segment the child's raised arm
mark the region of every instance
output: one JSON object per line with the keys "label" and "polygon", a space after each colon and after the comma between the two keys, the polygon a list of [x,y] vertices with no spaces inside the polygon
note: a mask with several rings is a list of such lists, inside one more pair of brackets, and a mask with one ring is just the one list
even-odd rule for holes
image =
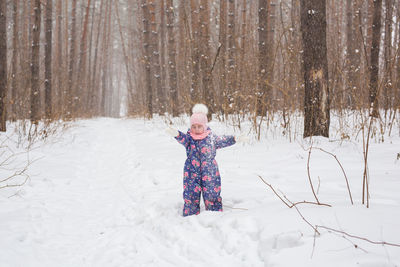
{"label": "child's raised arm", "polygon": [[178,130],[178,135],[174,137],[178,142],[186,147],[187,147],[189,143],[187,134],[184,133]]}
{"label": "child's raised arm", "polygon": [[168,134],[172,137],[173,137],[180,143],[186,147],[188,142],[187,135],[180,131],[176,129],[169,126],[166,130],[165,130],[167,134]]}
{"label": "child's raised arm", "polygon": [[215,139],[215,145],[216,149],[218,149],[230,146],[235,144],[236,143],[235,138],[234,136],[228,135],[225,135],[221,136],[216,136]]}

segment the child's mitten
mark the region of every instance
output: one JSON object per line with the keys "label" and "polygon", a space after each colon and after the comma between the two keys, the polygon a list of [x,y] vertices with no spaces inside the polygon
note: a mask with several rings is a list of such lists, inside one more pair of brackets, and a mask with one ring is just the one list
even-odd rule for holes
{"label": "child's mitten", "polygon": [[245,135],[241,135],[236,137],[235,135],[235,139],[236,143],[248,143],[249,141],[249,137]]}
{"label": "child's mitten", "polygon": [[165,130],[167,134],[173,137],[175,137],[179,135],[179,134],[178,130],[173,128],[169,126],[169,128],[168,126]]}

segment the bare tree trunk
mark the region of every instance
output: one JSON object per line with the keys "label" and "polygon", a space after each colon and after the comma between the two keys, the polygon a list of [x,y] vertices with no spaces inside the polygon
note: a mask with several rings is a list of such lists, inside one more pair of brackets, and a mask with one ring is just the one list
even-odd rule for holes
{"label": "bare tree trunk", "polygon": [[[63,80],[65,67],[63,59],[63,55],[62,22],[62,0],[57,0],[56,11],[56,23],[55,27],[56,31],[56,36],[55,38],[56,42],[55,49],[56,51],[54,65],[56,78],[55,76],[54,82],[55,88],[53,88],[54,98],[56,98],[54,107],[56,113],[62,113],[62,98],[64,86]],[[60,115],[62,114],[57,114]]]}
{"label": "bare tree trunk", "polygon": [[92,85],[89,91],[90,93],[88,97],[88,103],[91,114],[95,114],[97,111],[98,104],[99,100],[99,91],[97,87],[98,83],[97,75],[98,71],[98,61],[99,55],[98,57],[99,44],[101,29],[104,7],[105,0],[101,0],[100,9],[100,14],[99,19],[97,25],[97,35],[95,45],[94,59],[93,68],[91,71],[92,75],[91,85]]}
{"label": "bare tree trunk", "polygon": [[228,44],[227,49],[227,58],[228,63],[227,80],[227,92],[225,98],[224,109],[227,113],[231,113],[233,111],[232,106],[234,100],[234,96],[236,89],[236,62],[235,58],[236,52],[236,47],[235,36],[236,38],[235,29],[235,0],[228,0],[228,17],[227,40]]}
{"label": "bare tree trunk", "polygon": [[181,112],[185,105],[179,105],[180,100],[184,97],[191,97],[186,93],[190,91],[191,85],[189,84],[191,81],[191,68],[190,51],[192,39],[191,40],[190,28],[187,14],[186,9],[185,0],[179,0],[179,15],[177,24],[179,35],[178,43],[182,45],[176,47],[178,52],[176,69],[178,76],[178,85],[177,92],[179,97],[178,102],[178,112]]}
{"label": "bare tree trunk", "polygon": [[291,0],[291,21],[290,46],[290,56],[291,54],[290,60],[289,83],[294,92],[294,96],[295,108],[301,110],[303,106],[303,101],[304,97],[303,92],[299,86],[300,74],[301,64],[300,55],[299,51],[301,50],[300,31],[300,22],[299,24],[300,18],[299,12],[300,8],[299,5],[299,1],[295,0]]}
{"label": "bare tree trunk", "polygon": [[360,100],[359,92],[361,91],[360,85],[360,77],[361,57],[360,59],[361,49],[360,38],[356,38],[359,36],[359,23],[361,14],[361,10],[358,6],[357,2],[346,0],[346,19],[347,53],[346,52],[347,60],[347,73],[348,71],[347,80],[347,107],[356,108],[357,104],[357,98],[359,102]]}
{"label": "bare tree trunk", "polygon": [[103,116],[108,116],[107,106],[110,100],[108,96],[109,83],[110,67],[109,61],[110,57],[110,51],[111,19],[112,9],[111,0],[108,0],[106,9],[107,11],[104,26],[105,31],[104,33],[103,40],[102,67],[102,88],[100,106],[100,114]]}
{"label": "bare tree trunk", "polygon": [[392,57],[392,34],[393,34],[392,30],[393,8],[393,4],[392,0],[385,0],[385,29],[384,52],[384,59],[385,57],[384,66],[384,93],[383,91],[384,102],[385,116],[387,111],[393,107],[393,89],[392,82],[393,77],[392,70],[394,65],[391,63],[393,62]]}
{"label": "bare tree trunk", "polygon": [[21,20],[20,31],[22,32],[21,41],[20,59],[21,71],[24,74],[22,78],[20,89],[17,93],[17,97],[18,101],[17,106],[19,108],[18,113],[18,118],[26,119],[30,119],[29,111],[30,113],[30,104],[31,82],[31,54],[32,50],[31,33],[32,26],[31,19],[31,13],[33,1],[27,2],[21,2],[23,8],[21,16]]}
{"label": "bare tree trunk", "polygon": [[329,105],[328,70],[327,54],[326,35],[326,0],[301,0],[301,28],[303,44],[303,60],[305,87],[304,116],[304,137],[315,136],[329,136],[329,126],[330,122]]}
{"label": "bare tree trunk", "polygon": [[34,0],[34,22],[32,30],[32,49],[31,72],[31,114],[30,118],[32,123],[37,125],[40,119],[40,65],[39,59],[40,53],[40,42],[41,20],[41,0]]}
{"label": "bare tree trunk", "polygon": [[[247,37],[246,39],[247,31],[247,23],[246,25],[247,17],[247,3],[245,0],[242,4],[242,11],[241,9],[242,14],[241,35],[240,57],[239,66],[239,73],[241,73],[245,72],[247,67],[245,61],[246,47]],[[236,101],[235,101],[237,104],[238,110],[243,110],[242,101],[243,97],[243,93],[242,92],[238,92],[236,96]],[[239,75],[238,80],[238,87],[237,85],[238,90],[243,91],[244,81],[244,75]]]}
{"label": "bare tree trunk", "polygon": [[201,56],[200,58],[201,62],[200,64],[202,76],[202,99],[204,103],[206,103],[209,109],[209,114],[214,113],[215,108],[214,108],[212,88],[211,73],[210,74],[211,68],[211,63],[210,56],[211,58],[210,39],[209,31],[210,13],[208,2],[210,0],[201,0],[200,17],[200,21],[199,21],[201,32],[200,31],[201,39]]}
{"label": "bare tree trunk", "polygon": [[347,67],[348,65],[347,72],[347,86],[345,95],[347,99],[346,104],[353,107],[354,103],[353,93],[354,83],[354,77],[355,67],[353,63],[355,55],[355,50],[353,46],[354,42],[353,33],[354,35],[353,24],[353,19],[352,0],[346,0],[346,33],[347,49],[346,53],[347,59]]}
{"label": "bare tree trunk", "polygon": [[[400,110],[400,52],[399,54],[400,48],[400,22],[398,19],[397,24],[397,33],[398,31],[397,38],[397,51],[398,49],[397,56],[397,65],[396,63],[397,71],[397,81],[396,85],[395,102],[396,109]],[[398,2],[397,9],[397,18],[399,18],[400,16],[400,2]]]}
{"label": "bare tree trunk", "polygon": [[268,85],[268,67],[269,61],[268,55],[270,47],[268,47],[268,24],[267,26],[268,18],[268,5],[269,1],[263,0],[259,0],[258,19],[258,38],[259,38],[258,42],[259,76],[258,80],[259,84],[259,90],[257,94],[257,98],[256,111],[258,116],[264,116],[266,111],[266,104],[265,99],[269,99],[270,95],[271,95],[270,88]]}
{"label": "bare tree trunk", "polygon": [[371,116],[375,117],[379,117],[378,103],[379,81],[379,58],[380,42],[381,20],[382,0],[374,0],[374,12],[372,28],[372,41],[370,61],[371,66],[370,67],[369,96],[370,106],[371,110],[370,112]]}
{"label": "bare tree trunk", "polygon": [[163,107],[163,113],[167,110],[166,104],[167,106],[166,95],[167,91],[166,86],[167,76],[166,72],[167,68],[165,62],[165,54],[166,44],[165,46],[166,35],[165,28],[169,26],[165,24],[165,0],[161,0],[160,3],[160,22],[159,26],[160,38],[159,36],[160,42],[160,47],[159,52],[161,71],[160,75],[161,89],[162,95],[161,93],[162,98],[160,100]]}
{"label": "bare tree trunk", "polygon": [[161,78],[160,57],[159,36],[158,36],[156,19],[155,0],[149,0],[148,5],[150,16],[150,24],[151,36],[150,38],[152,55],[151,60],[151,66],[153,73],[152,77],[153,77],[152,81],[154,85],[156,96],[155,103],[157,110],[159,114],[165,114],[165,93],[163,90],[161,83]]}
{"label": "bare tree trunk", "polygon": [[2,0],[0,2],[0,61],[2,62],[0,65],[0,131],[5,132],[6,130],[6,105],[7,83],[7,24],[6,13],[7,15],[6,1]]}
{"label": "bare tree trunk", "polygon": [[65,63],[64,61],[65,67],[65,72],[62,77],[63,77],[62,98],[63,105],[62,116],[65,118],[71,117],[70,114],[70,110],[72,102],[72,96],[69,90],[69,78],[70,56],[70,37],[69,30],[70,32],[69,25],[70,18],[69,11],[69,2],[75,0],[65,0],[64,3],[63,15],[64,23],[64,51]]}
{"label": "bare tree trunk", "polygon": [[88,90],[87,85],[88,85],[87,80],[86,73],[87,75],[86,67],[87,55],[88,57],[87,48],[87,36],[89,20],[90,4],[91,0],[87,0],[84,22],[83,23],[83,28],[80,45],[78,69],[78,75],[76,92],[77,96],[74,101],[74,106],[75,106],[74,110],[79,110],[80,115],[82,115],[83,107],[81,107],[82,103],[87,103],[86,99],[80,99],[85,97],[88,94],[84,91]]}
{"label": "bare tree trunk", "polygon": [[167,20],[168,48],[168,61],[170,85],[170,99],[172,114],[175,117],[179,115],[178,106],[178,92],[177,87],[178,83],[177,79],[176,58],[176,51],[174,31],[175,24],[174,21],[173,4],[173,0],[167,0],[166,5]]}
{"label": "bare tree trunk", "polygon": [[373,25],[374,4],[374,0],[367,0],[367,19],[366,17],[367,24],[367,28],[366,41],[368,57],[370,57],[371,53],[372,43],[372,33],[373,29],[372,25]]}
{"label": "bare tree trunk", "polygon": [[93,43],[94,27],[96,19],[96,11],[95,7],[96,5],[96,1],[92,1],[92,5],[91,10],[92,8],[90,23],[91,24],[90,29],[90,38],[89,42],[88,59],[88,74],[87,79],[86,94],[84,98],[84,113],[88,115],[88,116],[92,116],[91,112],[91,108],[90,104],[92,96],[92,79],[93,75],[92,70],[92,61]]}
{"label": "bare tree trunk", "polygon": [[191,0],[191,15],[192,39],[192,66],[191,81],[192,79],[190,94],[192,103],[200,102],[201,98],[200,90],[199,86],[200,70],[200,55],[201,57],[199,43],[200,38],[199,37],[200,33],[199,16],[199,8],[197,5],[195,0]]}
{"label": "bare tree trunk", "polygon": [[48,120],[52,118],[52,9],[53,11],[52,4],[53,0],[47,0],[46,5],[46,14],[45,37],[46,41],[45,46],[45,116]]}
{"label": "bare tree trunk", "polygon": [[268,20],[267,25],[268,26],[267,33],[267,42],[268,52],[267,56],[268,60],[267,73],[268,87],[270,87],[266,90],[270,92],[269,98],[265,99],[268,109],[272,110],[273,108],[272,103],[273,105],[274,91],[273,85],[274,81],[274,66],[276,63],[276,58],[274,58],[275,54],[274,49],[274,39],[275,33],[274,35],[275,29],[276,5],[274,0],[268,0],[268,4],[267,17]]}
{"label": "bare tree trunk", "polygon": [[152,118],[153,112],[152,97],[153,99],[152,86],[151,71],[150,67],[152,55],[151,56],[150,39],[150,14],[148,6],[147,0],[142,0],[143,20],[143,30],[144,42],[143,44],[145,53],[144,58],[146,87],[145,92],[146,92],[147,112],[148,118]]}
{"label": "bare tree trunk", "polygon": [[[223,97],[226,95],[226,89],[227,91],[226,84],[227,77],[226,66],[226,62],[227,40],[227,1],[220,1],[220,11],[219,15],[220,19],[219,32],[219,42],[221,46],[219,58],[220,57],[221,62],[220,65],[221,66],[220,71],[220,91],[219,95]],[[218,102],[220,103],[224,103],[224,99],[220,99]],[[219,111],[223,111],[222,106],[221,104],[219,106],[221,110]]]}
{"label": "bare tree trunk", "polygon": [[68,80],[67,105],[67,118],[72,118],[74,112],[73,107],[74,107],[73,103],[75,95],[75,93],[73,89],[74,82],[75,64],[75,60],[76,56],[75,56],[76,34],[76,12],[77,0],[72,0],[72,12],[71,16],[72,26],[70,37],[70,46],[69,59]]}
{"label": "bare tree trunk", "polygon": [[16,106],[17,108],[17,92],[18,88],[17,83],[18,60],[17,54],[20,49],[18,45],[19,41],[19,29],[18,31],[19,23],[18,19],[19,5],[19,0],[13,0],[13,38],[12,45],[13,49],[12,56],[12,60],[11,65],[12,63],[11,84],[11,110],[9,114],[11,118],[12,122],[16,120],[17,111]]}

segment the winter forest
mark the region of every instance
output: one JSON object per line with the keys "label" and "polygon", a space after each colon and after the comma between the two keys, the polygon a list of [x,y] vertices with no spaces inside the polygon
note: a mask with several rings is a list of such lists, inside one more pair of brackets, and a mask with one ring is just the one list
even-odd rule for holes
{"label": "winter forest", "polygon": [[[364,266],[400,266],[400,71],[400,1],[393,0],[0,0],[0,266]],[[206,124],[199,124],[223,140],[232,140],[228,147],[218,150],[217,184],[214,188],[224,212],[212,212],[206,185],[208,175],[199,180],[200,211],[194,216],[185,217],[185,206],[195,201],[188,198],[185,159],[191,157],[190,145],[179,146],[190,139],[196,146],[201,143],[193,134],[193,105],[204,103],[208,109]]]}

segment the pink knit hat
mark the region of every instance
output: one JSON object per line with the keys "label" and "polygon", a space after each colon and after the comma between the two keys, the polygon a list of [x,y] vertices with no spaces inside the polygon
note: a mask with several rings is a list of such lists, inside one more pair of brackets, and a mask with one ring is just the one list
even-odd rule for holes
{"label": "pink knit hat", "polygon": [[190,119],[190,123],[191,127],[193,124],[199,124],[203,126],[204,130],[207,128],[208,119],[207,118],[208,108],[203,104],[196,104],[192,109],[193,114],[192,115]]}

